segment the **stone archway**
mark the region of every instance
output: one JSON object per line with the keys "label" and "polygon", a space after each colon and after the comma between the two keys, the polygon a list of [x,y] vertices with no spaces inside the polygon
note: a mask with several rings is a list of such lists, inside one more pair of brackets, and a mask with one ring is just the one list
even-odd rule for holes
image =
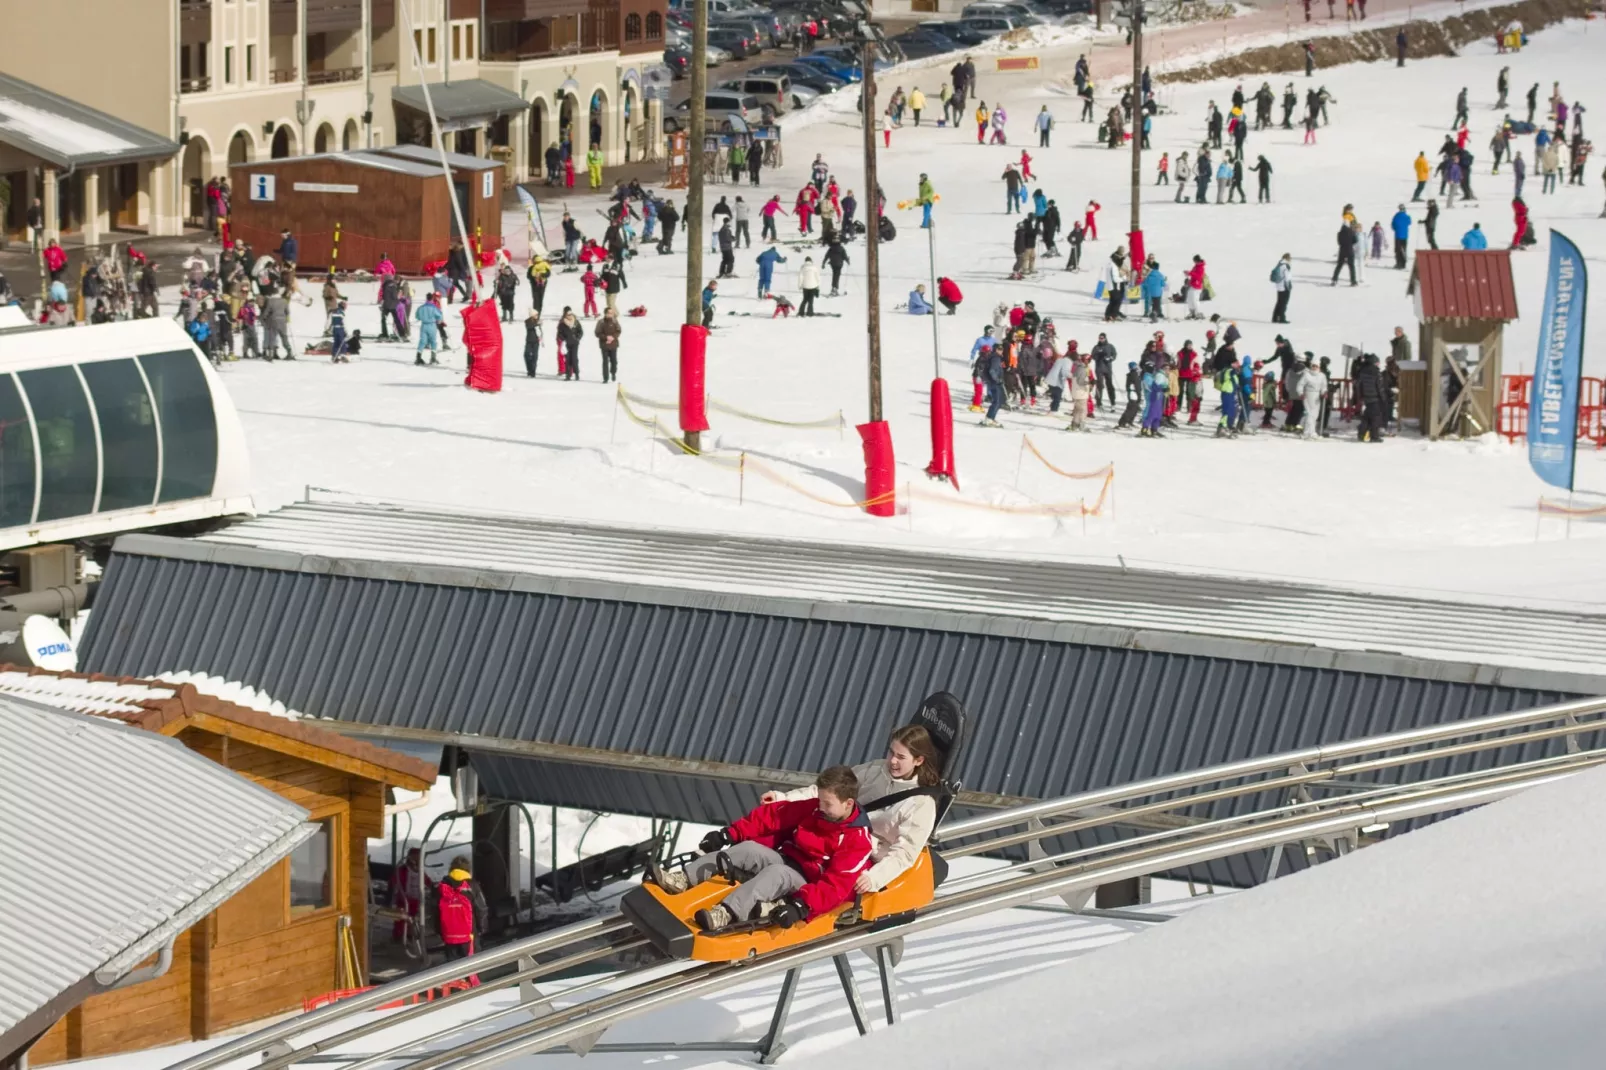
{"label": "stone archway", "polygon": [[313,150],[315,154],[323,154],[333,151],[335,139],[335,131],[331,123],[325,122],[320,125],[315,132]]}
{"label": "stone archway", "polygon": [[623,151],[623,160],[627,163],[644,156],[644,139],[638,137],[638,128],[644,121],[643,107],[640,90],[636,82],[627,80],[624,85],[621,97],[621,123]]}
{"label": "stone archway", "polygon": [[549,127],[549,108],[544,100],[538,99],[531,103],[528,118],[528,147],[529,169],[532,177],[540,178],[546,176],[545,154],[547,149],[556,139],[554,130]]}
{"label": "stone archway", "polygon": [[605,90],[598,88],[593,93],[588,104],[586,120],[587,124],[585,146],[587,150],[594,146],[600,149],[606,160],[612,137],[612,117],[609,111],[609,99]]}
{"label": "stone archway", "polygon": [[183,211],[185,223],[192,226],[204,226],[206,219],[206,200],[205,187],[212,171],[211,148],[208,141],[202,136],[190,135],[185,143],[182,162],[182,176],[185,193]]}
{"label": "stone archway", "polygon": [[228,161],[230,165],[242,164],[252,162],[255,157],[256,151],[254,140],[248,130],[243,129],[234,133],[230,141],[228,151]]}
{"label": "stone archway", "polygon": [[585,149],[582,143],[583,132],[576,130],[575,125],[579,118],[579,100],[573,93],[566,92],[560,97],[558,127],[558,139],[561,147],[566,142],[571,155],[583,158]]}
{"label": "stone archway", "polygon": [[296,154],[296,140],[292,127],[286,123],[280,123],[275,129],[271,142],[270,157],[274,159],[282,159]]}
{"label": "stone archway", "polygon": [[360,143],[360,131],[356,119],[348,119],[343,128],[341,140],[341,147],[343,151],[351,151],[362,147]]}

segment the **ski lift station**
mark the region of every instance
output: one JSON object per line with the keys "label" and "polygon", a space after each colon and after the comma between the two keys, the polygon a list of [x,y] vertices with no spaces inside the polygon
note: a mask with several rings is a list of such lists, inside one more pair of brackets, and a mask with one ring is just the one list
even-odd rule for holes
{"label": "ski lift station", "polygon": [[88,540],[128,531],[189,524],[251,513],[249,456],[240,419],[216,372],[178,325],[164,317],[69,329],[27,328],[0,330],[0,550],[45,543]]}

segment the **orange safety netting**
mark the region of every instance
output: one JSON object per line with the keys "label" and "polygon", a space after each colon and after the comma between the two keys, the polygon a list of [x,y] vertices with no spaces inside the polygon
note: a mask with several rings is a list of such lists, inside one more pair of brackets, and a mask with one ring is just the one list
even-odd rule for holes
{"label": "orange safety netting", "polygon": [[[338,271],[373,270],[383,255],[388,254],[400,274],[422,277],[432,273],[428,268],[445,263],[451,241],[445,238],[422,241],[410,241],[357,234],[342,229],[338,233],[338,255],[335,231],[295,234],[298,245],[298,266],[311,269],[328,269]],[[249,243],[257,257],[278,249],[281,239],[277,230],[234,224],[231,236]],[[478,258],[482,265],[490,263],[501,244],[500,237],[484,236],[470,240],[469,246],[480,250]]]}
{"label": "orange safety netting", "polygon": [[1581,507],[1574,507],[1569,504],[1540,497],[1538,503],[1538,509],[1541,514],[1561,515],[1571,517],[1606,517],[1606,505]]}
{"label": "orange safety netting", "polygon": [[1025,448],[1053,472],[1067,478],[1083,480],[1103,478],[1113,474],[1114,468],[1113,462],[1092,471],[1080,473],[1067,471],[1056,466],[1045,457],[1031,440],[1029,435],[1022,435]]}

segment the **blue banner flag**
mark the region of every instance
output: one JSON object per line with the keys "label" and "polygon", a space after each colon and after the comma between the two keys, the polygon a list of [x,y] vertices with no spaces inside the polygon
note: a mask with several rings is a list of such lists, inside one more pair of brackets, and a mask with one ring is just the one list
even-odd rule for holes
{"label": "blue banner flag", "polygon": [[1571,491],[1573,487],[1587,288],[1587,275],[1583,257],[1573,242],[1555,230],[1551,230],[1549,271],[1539,345],[1529,403],[1527,432],[1531,467],[1540,478],[1551,485]]}

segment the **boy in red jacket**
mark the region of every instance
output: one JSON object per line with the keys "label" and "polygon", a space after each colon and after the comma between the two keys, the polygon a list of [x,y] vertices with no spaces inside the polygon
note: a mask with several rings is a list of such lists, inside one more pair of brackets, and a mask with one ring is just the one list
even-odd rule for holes
{"label": "boy in red jacket", "polygon": [[584,288],[584,303],[582,316],[595,317],[598,313],[595,292],[599,279],[593,268],[589,267],[580,279]]}
{"label": "boy in red jacket", "polygon": [[715,931],[753,918],[784,926],[797,924],[852,900],[856,877],[871,864],[873,841],[868,821],[855,802],[859,784],[851,768],[837,765],[823,771],[816,780],[818,798],[768,804],[758,807],[726,829],[710,832],[699,845],[705,854],[689,863],[683,871],[665,871],[654,865],[650,867],[651,879],[667,892],[679,893],[714,876],[722,853],[741,883],[715,906],[697,912],[695,919],[704,931]]}

